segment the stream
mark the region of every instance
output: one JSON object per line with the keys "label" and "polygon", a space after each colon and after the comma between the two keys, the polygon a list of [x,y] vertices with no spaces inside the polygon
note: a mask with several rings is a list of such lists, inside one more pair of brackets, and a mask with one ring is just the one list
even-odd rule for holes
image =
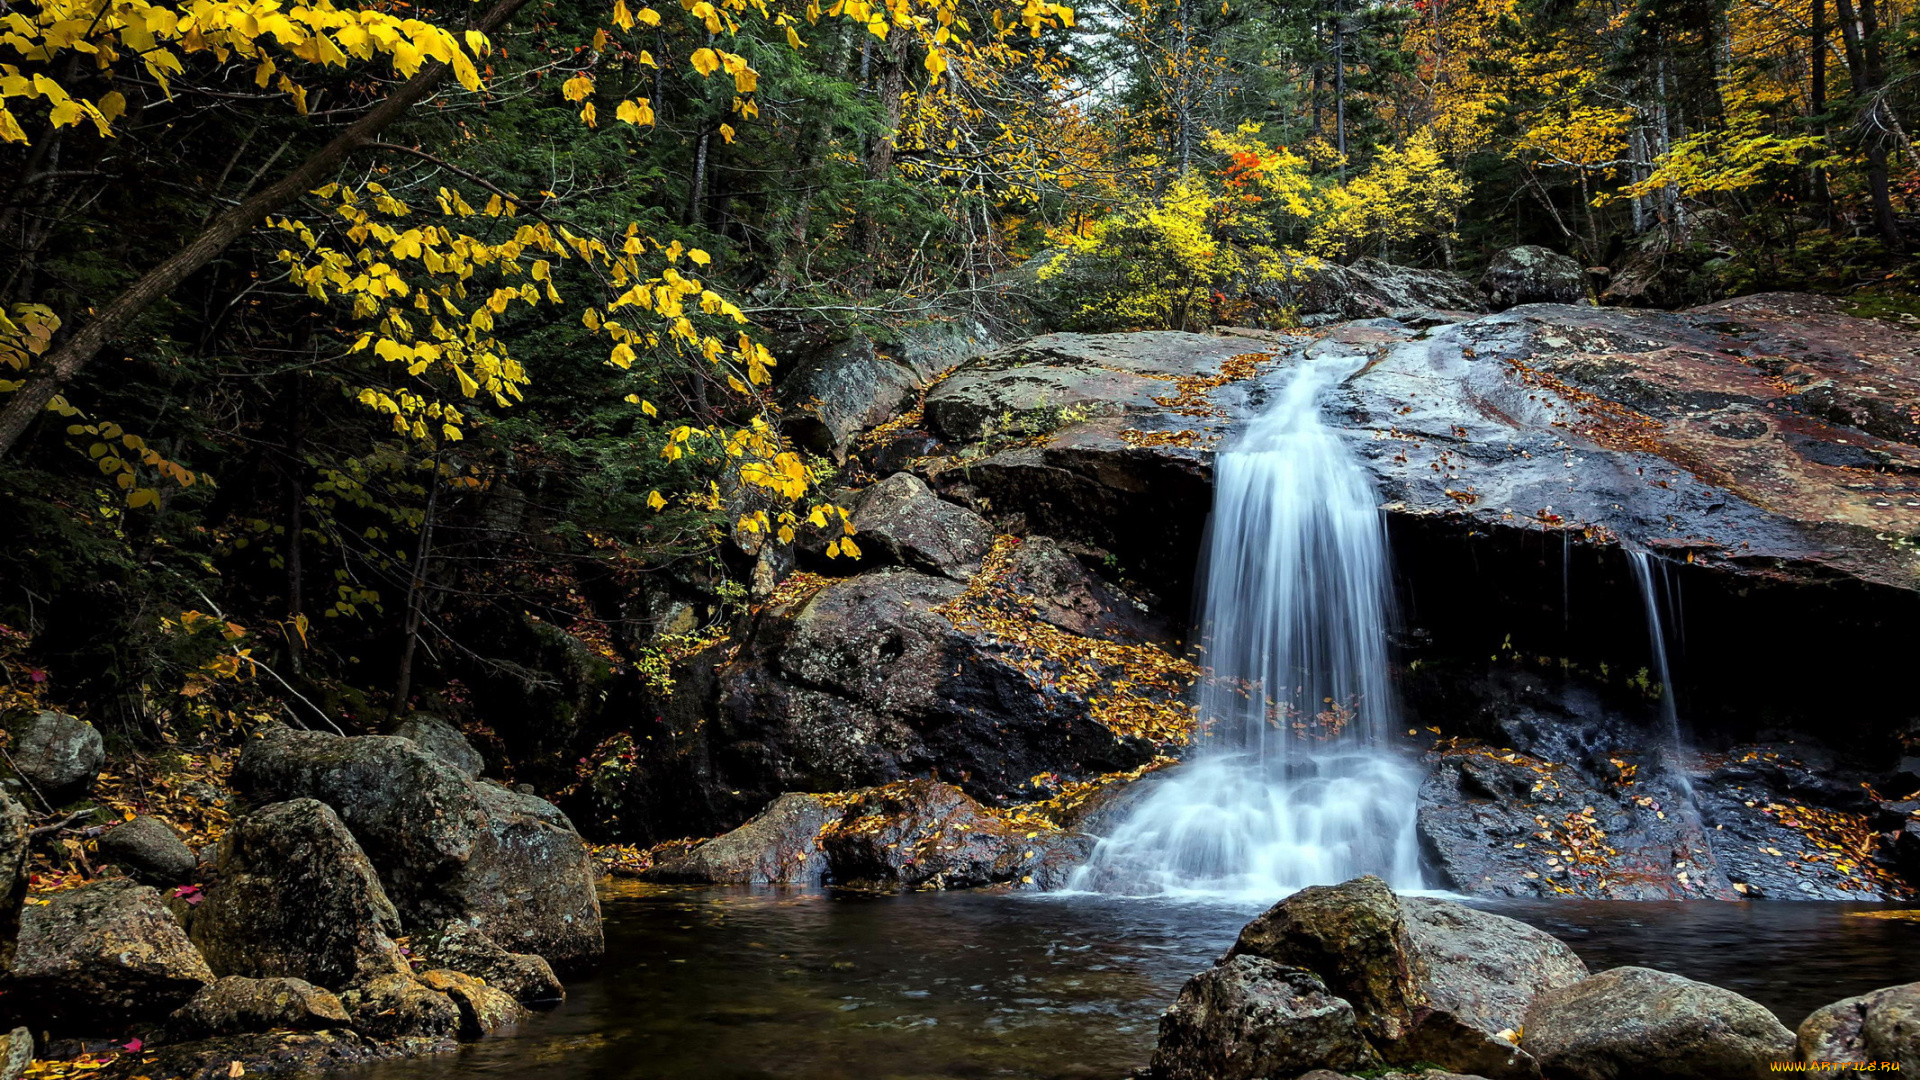
{"label": "stream", "polygon": [[[342,1071],[339,1080],[460,1080],[482,1076],[543,1080],[928,1080],[932,1078],[1118,1079],[1146,1062],[1159,1015],[1191,974],[1209,965],[1259,907],[1081,895],[966,892],[874,896],[805,891],[659,887],[612,880],[604,893],[608,956],[596,974],[569,981],[567,1003],[453,1053]],[[1591,901],[1476,901],[1476,905],[1527,921],[1565,939],[1593,969],[1640,963],[1721,985],[1760,1001],[1792,1028],[1813,1009],[1848,995],[1920,978],[1920,920],[1871,917],[1881,906],[1816,903],[1647,903]]]}

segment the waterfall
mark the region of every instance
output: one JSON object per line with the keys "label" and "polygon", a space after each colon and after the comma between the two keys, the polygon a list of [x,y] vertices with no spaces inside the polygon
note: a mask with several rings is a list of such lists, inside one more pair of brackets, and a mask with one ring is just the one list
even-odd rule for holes
{"label": "waterfall", "polygon": [[[1661,753],[1681,790],[1691,803],[1693,791],[1684,763],[1684,746],[1661,609],[1661,594],[1669,591],[1665,564],[1654,558],[1645,550],[1623,546],[1640,593],[1651,646],[1652,674],[1660,684],[1660,708],[1665,740]],[[1656,567],[1661,587],[1655,588]],[[1673,595],[1668,595],[1669,605],[1675,607]]]}
{"label": "waterfall", "polygon": [[1197,691],[1198,734],[1194,759],[1153,785],[1068,882],[1073,889],[1139,895],[1223,895],[1270,901],[1307,885],[1334,883],[1365,873],[1379,874],[1397,888],[1422,887],[1414,828],[1418,777],[1383,746],[1399,719],[1387,668],[1390,585],[1383,523],[1375,492],[1360,463],[1319,414],[1319,397],[1360,367],[1358,356],[1305,357],[1274,403],[1216,460],[1214,509],[1208,532],[1200,624],[1205,676]]}

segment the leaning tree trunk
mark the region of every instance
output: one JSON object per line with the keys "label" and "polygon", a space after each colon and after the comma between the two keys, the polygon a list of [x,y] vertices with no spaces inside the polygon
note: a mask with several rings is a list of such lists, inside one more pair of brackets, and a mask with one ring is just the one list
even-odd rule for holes
{"label": "leaning tree trunk", "polygon": [[[434,61],[378,104],[371,111],[281,179],[218,216],[188,244],[143,275],[63,343],[30,369],[25,383],[0,410],[0,458],[9,453],[38,414],[118,334],[151,305],[172,291],[274,213],[325,181],[352,152],[376,140],[378,135],[443,82],[450,68]],[[506,21],[527,0],[501,0],[474,25],[485,34]]]}

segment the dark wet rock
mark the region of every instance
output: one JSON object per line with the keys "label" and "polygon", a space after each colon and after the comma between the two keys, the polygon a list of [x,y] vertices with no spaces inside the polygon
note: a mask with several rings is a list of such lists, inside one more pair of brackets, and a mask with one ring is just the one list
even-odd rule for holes
{"label": "dark wet rock", "polygon": [[1794,1060],[1849,1065],[1876,1062],[1897,1062],[1903,1075],[1920,1068],[1920,982],[1883,989],[1837,1002],[1815,1011],[1798,1027]]}
{"label": "dark wet rock", "polygon": [[1648,968],[1624,967],[1600,973],[1573,985],[1540,993],[1526,1012],[1523,1045],[1548,1076],[1570,1080],[1729,1080],[1770,1075],[1769,1063],[1789,1061],[1795,1038],[1765,1007],[1730,991]]}
{"label": "dark wet rock", "polygon": [[489,782],[469,779],[407,739],[379,736],[351,738],[276,726],[248,743],[235,774],[235,786],[254,800],[313,798],[331,805],[362,845],[403,917],[410,926],[437,926],[452,918],[466,920],[509,949],[535,953],[558,965],[595,959],[603,949],[600,911],[593,885],[594,871],[583,841],[564,814],[545,801]]}
{"label": "dark wet rock", "polygon": [[1052,692],[1007,657],[1005,643],[983,627],[958,626],[948,612],[966,589],[956,582],[903,569],[886,568],[828,584],[812,595],[766,613],[755,636],[718,676],[716,714],[702,730],[714,783],[744,804],[732,821],[742,821],[784,791],[831,791],[873,786],[938,770],[980,799],[1025,795],[1029,778],[1047,771],[1078,779],[1130,768],[1153,757],[1145,741],[1123,739],[1093,719],[1087,697]]}
{"label": "dark wet rock", "polygon": [[843,809],[814,794],[788,793],[777,797],[767,808],[739,828],[699,844],[680,857],[656,865],[642,876],[654,881],[718,884],[822,884],[827,874],[826,856],[818,844],[822,829],[841,818]]}
{"label": "dark wet rock", "polygon": [[1493,694],[1502,718],[1482,735],[1499,741],[1459,737],[1442,743],[1425,755],[1430,773],[1420,789],[1418,826],[1423,844],[1448,886],[1476,895],[1573,896],[1603,899],[1737,899],[1739,895],[1716,856],[1714,835],[1692,808],[1688,779],[1673,772],[1670,756],[1657,752],[1665,735],[1621,716],[1588,691],[1572,687],[1558,694],[1520,692],[1511,680],[1491,680],[1482,687]]}
{"label": "dark wet rock", "polygon": [[962,888],[1003,883],[1042,889],[1062,884],[1074,866],[1090,852],[1091,842],[1075,835],[1018,826],[993,816],[954,785],[923,779],[889,785],[857,793],[842,818],[824,831],[819,842],[828,862],[832,884],[881,889]]}
{"label": "dark wet rock", "polygon": [[90,723],[62,713],[43,711],[13,725],[10,756],[19,774],[43,795],[50,798],[75,792],[91,783],[105,762],[105,748],[100,734]]}
{"label": "dark wet rock", "polygon": [[149,815],[139,815],[110,828],[97,842],[99,852],[143,882],[157,886],[175,886],[193,881],[197,875],[199,859],[168,822]]}
{"label": "dark wet rock", "polygon": [[410,970],[393,938],[400,934],[400,919],[366,855],[332,808],[314,799],[303,798],[266,806],[237,821],[222,842],[215,882],[208,887],[193,919],[192,935],[216,973],[257,978],[285,977],[337,989],[386,974],[404,974]]}
{"label": "dark wet rock", "polygon": [[1357,1070],[1375,1066],[1376,1058],[1356,1022],[1353,1006],[1331,993],[1315,974],[1248,955],[1231,955],[1187,983],[1160,1022],[1159,1037],[1148,1075],[1157,1080],[1263,1080],[1270,1077],[1292,1077],[1313,1069]]}
{"label": "dark wet rock", "polygon": [[213,973],[155,889],[122,880],[108,880],[50,894],[46,903],[28,905],[22,915],[20,934],[8,974],[6,1000],[12,1010],[41,1026],[63,1031],[84,1028],[91,1030],[173,1011],[215,978]]}
{"label": "dark wet rock", "polygon": [[1007,566],[1007,586],[1023,599],[1023,605],[1035,618],[1081,636],[1123,643],[1170,640],[1172,635],[1145,605],[1132,599],[1093,573],[1061,543],[1047,536],[1027,537],[1015,550]]}
{"label": "dark wet rock", "polygon": [[1672,735],[1588,687],[1527,672],[1510,672],[1477,680],[1455,701],[1471,698],[1480,715],[1451,709],[1454,736],[1436,743],[1424,757],[1430,770],[1419,796],[1419,831],[1424,845],[1445,886],[1473,894],[1607,899],[1796,898],[1840,900],[1897,899],[1904,887],[1849,851],[1869,829],[1868,815],[1877,812],[1860,785],[1869,778],[1849,772],[1838,758],[1804,737],[1791,744],[1737,744],[1711,752],[1667,749]]}
{"label": "dark wet rock", "polygon": [[1538,303],[1575,304],[1586,298],[1586,284],[1584,270],[1574,259],[1537,245],[1524,245],[1499,251],[1481,277],[1480,287],[1491,307],[1497,311],[1518,305]]}
{"label": "dark wet rock", "polygon": [[463,732],[449,723],[434,716],[420,714],[408,718],[393,730],[393,735],[411,740],[462,775],[470,779],[479,777],[485,768],[485,761],[481,754],[473,748]]}
{"label": "dark wet rock", "polygon": [[454,920],[433,931],[414,934],[410,943],[410,959],[429,967],[448,969],[478,978],[525,1003],[560,1001],[564,998],[564,988],[547,961],[536,955],[509,952],[480,931]]}
{"label": "dark wet rock", "polygon": [[460,1034],[465,1037],[475,1038],[490,1034],[519,1021],[527,1013],[510,994],[470,975],[446,969],[432,969],[421,972],[416,980],[429,990],[444,994],[458,1007],[461,1019]]}
{"label": "dark wet rock", "polygon": [[[28,857],[29,821],[26,809],[5,792],[0,792],[0,943],[16,940],[21,909],[28,883]],[[4,944],[0,944],[0,964],[5,962]]]}
{"label": "dark wet rock", "polygon": [[890,562],[964,581],[978,572],[993,543],[993,529],[975,512],[937,497],[919,477],[906,473],[897,473],[861,491],[854,511],[853,522],[863,562]]}
{"label": "dark wet rock", "polygon": [[801,363],[781,384],[780,395],[789,412],[782,426],[799,445],[843,461],[856,436],[902,412],[922,387],[921,377],[907,365],[896,360],[869,338],[860,336],[831,347]]}
{"label": "dark wet rock", "polygon": [[281,1029],[316,1030],[346,1026],[349,1018],[339,998],[325,989],[295,978],[271,978],[261,979],[227,976],[207,985],[170,1017],[169,1028],[185,1040]]}
{"label": "dark wet rock", "polygon": [[1323,978],[1332,992],[1352,1004],[1361,1029],[1381,1056],[1390,1063],[1427,1063],[1496,1078],[1537,1076],[1538,1069],[1514,1041],[1526,1011],[1538,994],[1581,981],[1587,969],[1565,944],[1518,921],[1444,901],[1397,896],[1377,878],[1366,877],[1337,886],[1303,889],[1245,926],[1230,955],[1252,955],[1311,971]]}
{"label": "dark wet rock", "polygon": [[341,1000],[352,1018],[352,1027],[361,1034],[377,1039],[414,1038],[442,1039],[452,1037],[460,1031],[463,1021],[460,1008],[448,995],[424,986],[409,974],[387,974],[341,993]]}
{"label": "dark wet rock", "polygon": [[[307,1032],[261,1033],[212,1038],[146,1049],[123,1055],[98,1075],[104,1080],[135,1080],[164,1077],[174,1080],[227,1080],[232,1076],[261,1077],[310,1077],[346,1067],[452,1049],[455,1044],[449,1039],[424,1039],[374,1040],[345,1029]],[[232,1071],[237,1062],[241,1072]]]}
{"label": "dark wet rock", "polygon": [[35,1044],[31,1031],[24,1027],[16,1027],[10,1032],[0,1037],[0,1080],[19,1080],[33,1060]]}

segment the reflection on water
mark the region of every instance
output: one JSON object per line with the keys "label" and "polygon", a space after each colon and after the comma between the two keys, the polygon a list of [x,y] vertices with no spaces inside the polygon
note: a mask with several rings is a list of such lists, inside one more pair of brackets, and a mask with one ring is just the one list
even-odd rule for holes
{"label": "reflection on water", "polygon": [[[459,1053],[344,1072],[356,1080],[449,1080],[495,1076],[548,1080],[931,1080],[935,1078],[1115,1078],[1147,1058],[1158,1015],[1186,979],[1222,952],[1255,909],[1106,898],[961,893],[871,897],[792,892],[617,886],[607,900],[609,960],[597,976],[569,984],[570,1001],[508,1034],[465,1046]],[[1840,904],[1505,902],[1490,906],[1562,936],[1596,969],[1638,962],[1724,985],[1771,1006],[1791,1027],[1813,1009],[1842,996],[1920,978],[1920,922],[1844,917]]]}

